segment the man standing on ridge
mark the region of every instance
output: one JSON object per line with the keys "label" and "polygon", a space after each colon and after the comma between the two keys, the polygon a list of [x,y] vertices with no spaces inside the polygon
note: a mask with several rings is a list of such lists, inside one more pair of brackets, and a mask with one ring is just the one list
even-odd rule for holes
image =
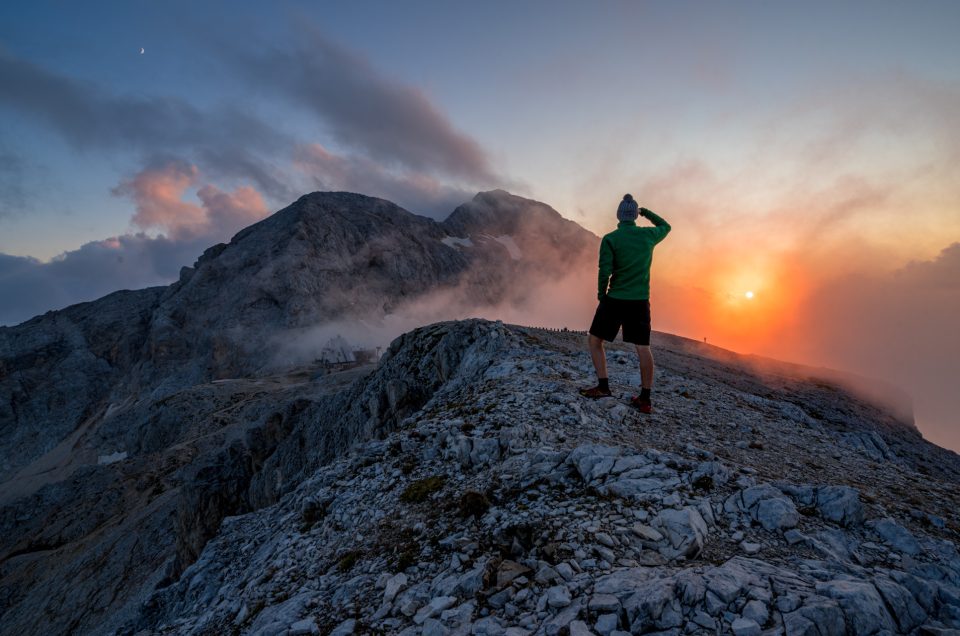
{"label": "man standing on ridge", "polygon": [[[641,395],[631,398],[631,404],[644,413],[652,412],[651,396],[654,374],[654,360],[650,349],[651,319],[649,299],[650,269],[654,246],[665,238],[672,228],[666,221],[646,208],[639,208],[631,194],[625,194],[617,210],[618,228],[602,238],[599,253],[598,307],[589,331],[589,348],[598,378],[597,386],[581,390],[580,394],[591,399],[612,396],[608,384],[604,341],[613,342],[622,325],[624,341],[635,345],[641,373]],[[653,222],[653,227],[636,227],[638,213]]]}

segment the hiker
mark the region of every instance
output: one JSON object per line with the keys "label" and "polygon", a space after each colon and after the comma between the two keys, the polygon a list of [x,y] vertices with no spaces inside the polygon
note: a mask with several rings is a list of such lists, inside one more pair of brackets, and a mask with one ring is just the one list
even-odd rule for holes
{"label": "hiker", "polygon": [[[646,208],[639,208],[631,194],[625,194],[617,210],[618,228],[602,238],[599,253],[598,309],[589,330],[588,343],[598,380],[597,386],[579,391],[584,397],[599,398],[611,396],[608,381],[604,342],[612,342],[622,326],[624,341],[635,345],[641,373],[641,393],[631,398],[630,404],[648,415],[652,410],[651,393],[654,376],[654,361],[650,346],[651,323],[649,297],[650,269],[654,246],[665,238],[672,228],[666,221]],[[636,227],[638,214],[653,222],[653,227]]]}

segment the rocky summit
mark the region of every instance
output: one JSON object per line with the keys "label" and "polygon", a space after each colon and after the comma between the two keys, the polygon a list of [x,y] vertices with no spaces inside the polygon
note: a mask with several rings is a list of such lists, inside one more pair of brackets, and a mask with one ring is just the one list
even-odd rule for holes
{"label": "rocky summit", "polygon": [[899,421],[807,368],[778,365],[773,372],[759,371],[753,361],[692,341],[655,333],[660,372],[653,415],[641,415],[624,402],[639,379],[633,352],[619,344],[609,353],[616,397],[588,402],[575,391],[592,373],[581,333],[541,330],[473,320],[424,326],[396,340],[377,368],[350,390],[396,415],[387,426],[374,425],[338,458],[300,469],[322,446],[322,437],[344,420],[306,421],[288,454],[300,482],[268,508],[228,518],[192,565],[176,580],[154,592],[121,634],[626,634],[655,633],[812,634],[951,633],[960,628],[960,555],[957,551],[960,458],[923,440],[909,422]]}
{"label": "rocky summit", "polygon": [[588,401],[576,392],[594,379],[583,332],[548,330],[474,319],[435,323],[399,335],[380,358],[355,356],[338,343],[335,358],[267,365],[275,334],[331,320],[381,317],[430,290],[493,298],[504,279],[537,282],[551,275],[549,264],[582,257],[593,265],[596,238],[545,206],[498,191],[480,194],[441,223],[409,214],[388,202],[344,193],[314,193],[210,250],[169,287],[119,292],[0,331],[0,634],[285,634],[858,634],[948,634],[960,631],[960,457],[923,440],[899,398],[878,402],[841,374],[735,354],[668,334],[654,333],[658,370],[653,415],[642,415],[627,404],[640,379],[633,350],[619,342],[608,349],[614,397]]}

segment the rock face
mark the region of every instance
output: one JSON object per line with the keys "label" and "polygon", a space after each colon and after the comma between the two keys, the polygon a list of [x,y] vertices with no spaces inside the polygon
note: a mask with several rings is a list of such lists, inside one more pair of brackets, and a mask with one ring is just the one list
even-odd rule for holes
{"label": "rock face", "polygon": [[[328,320],[382,315],[427,290],[492,298],[503,279],[543,280],[545,266],[584,256],[592,268],[596,240],[543,205],[496,192],[483,193],[441,223],[415,217],[384,201],[340,193],[312,194],[209,251],[171,287],[117,293],[0,331],[0,634],[362,634],[865,633],[927,633],[960,628],[960,557],[957,553],[958,456],[925,442],[911,425],[798,366],[760,372],[754,360],[676,337],[655,333],[659,372],[654,415],[640,416],[623,399],[583,400],[575,391],[593,376],[581,333],[533,329],[477,320],[437,323],[396,337],[379,362],[330,370],[324,361],[281,367],[265,364],[279,334]],[[608,355],[615,393],[640,381],[633,353],[616,344]]]}

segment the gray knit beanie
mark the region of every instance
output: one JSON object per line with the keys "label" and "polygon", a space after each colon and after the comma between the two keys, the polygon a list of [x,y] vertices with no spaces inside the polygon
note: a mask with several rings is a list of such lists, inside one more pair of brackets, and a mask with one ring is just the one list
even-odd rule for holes
{"label": "gray knit beanie", "polygon": [[619,221],[634,221],[637,219],[639,210],[637,202],[633,198],[631,194],[625,194],[622,201],[620,203],[617,212],[617,217]]}

